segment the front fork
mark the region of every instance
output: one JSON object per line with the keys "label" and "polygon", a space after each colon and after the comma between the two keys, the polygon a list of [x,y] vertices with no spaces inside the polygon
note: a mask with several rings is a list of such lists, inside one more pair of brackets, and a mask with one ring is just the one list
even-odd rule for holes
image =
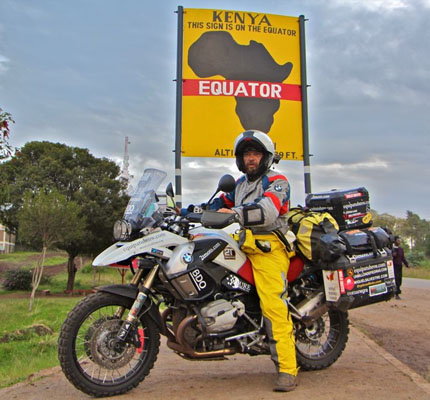
{"label": "front fork", "polygon": [[[133,332],[140,312],[148,297],[151,288],[159,268],[159,264],[156,264],[148,274],[128,314],[126,319],[124,320],[120,329],[117,334],[116,343],[120,348],[125,343],[131,332]],[[133,277],[131,284],[137,286],[142,277],[144,271],[140,268]],[[115,317],[121,318],[124,312],[124,308],[120,306],[115,313]]]}

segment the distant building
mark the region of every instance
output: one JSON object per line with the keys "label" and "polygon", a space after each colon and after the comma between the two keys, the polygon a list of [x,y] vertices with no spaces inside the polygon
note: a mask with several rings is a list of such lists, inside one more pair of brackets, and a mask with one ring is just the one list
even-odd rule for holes
{"label": "distant building", "polygon": [[7,233],[6,227],[0,224],[0,253],[10,253],[14,251],[15,247],[15,235],[8,232]]}

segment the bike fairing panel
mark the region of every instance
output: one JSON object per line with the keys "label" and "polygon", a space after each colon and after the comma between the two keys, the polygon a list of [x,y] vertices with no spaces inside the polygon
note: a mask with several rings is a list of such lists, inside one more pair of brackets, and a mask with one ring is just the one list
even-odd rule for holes
{"label": "bike fairing panel", "polygon": [[161,251],[163,251],[164,258],[168,259],[172,252],[167,248],[171,246],[176,246],[181,243],[185,243],[189,240],[167,231],[158,231],[130,242],[116,243],[109,247],[96,257],[93,262],[93,266],[105,266],[122,261],[125,259],[142,254],[151,254],[154,247],[156,247]]}
{"label": "bike fairing panel", "polygon": [[[226,257],[224,251],[227,247],[227,243],[219,237],[209,236],[208,238],[202,239],[194,242],[194,248],[192,253],[181,251],[183,268],[178,268],[176,274],[171,274],[172,268],[169,266],[170,260],[165,267],[166,274],[168,279],[179,293],[186,300],[191,300],[195,301],[204,299],[212,296],[215,291],[220,290],[222,285],[225,289],[250,293],[255,291],[252,282],[248,282],[230,271],[225,267],[216,263],[219,256]],[[247,270],[251,272],[251,275],[246,275],[247,280],[252,278],[252,270],[249,261],[243,265],[248,266]],[[234,250],[230,248],[227,257],[231,257]],[[178,262],[178,257],[174,257],[177,264]]]}

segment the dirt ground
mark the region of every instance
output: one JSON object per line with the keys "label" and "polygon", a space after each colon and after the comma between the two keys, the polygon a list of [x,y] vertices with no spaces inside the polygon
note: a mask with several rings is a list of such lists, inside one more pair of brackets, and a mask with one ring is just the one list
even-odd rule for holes
{"label": "dirt ground", "polygon": [[355,309],[349,312],[351,323],[403,363],[407,365],[430,382],[430,290],[406,288],[402,287],[401,300],[393,300]]}
{"label": "dirt ground", "polygon": [[[430,290],[406,288],[403,284],[401,300],[393,300],[355,309],[349,311],[350,322],[358,329],[399,360],[430,382]],[[67,263],[45,267],[45,274],[51,276],[67,270]],[[0,262],[0,278],[7,269],[18,268],[20,265],[13,265]],[[6,297],[14,297],[14,295],[2,295]],[[37,293],[37,297],[44,294]],[[35,255],[34,260],[39,256]]]}
{"label": "dirt ground", "polygon": [[[391,354],[430,382],[430,290],[408,288],[403,285],[403,291],[401,300],[393,300],[355,309],[349,312],[351,323],[362,332]],[[45,274],[51,276],[67,270],[67,263],[45,267]],[[7,269],[18,268],[20,264],[14,265],[0,261],[0,278]],[[40,256],[34,255],[30,258],[34,261]]]}
{"label": "dirt ground", "polygon": [[[155,366],[146,380],[133,391],[115,398],[128,400],[141,399],[169,399],[173,400],[198,399],[210,396],[212,400],[229,398],[246,399],[272,399],[289,396],[297,400],[313,399],[318,400],[334,399],[371,400],[383,398],[413,400],[430,399],[430,360],[429,329],[430,290],[405,288],[401,299],[367,306],[350,311],[351,329],[348,343],[342,356],[331,367],[321,371],[299,371],[299,386],[293,394],[273,393],[274,368],[268,356],[250,357],[246,355],[235,355],[224,361],[187,361],[177,356],[163,344]],[[90,399],[90,397],[78,391],[66,379],[58,367],[34,375],[25,382],[0,390],[0,399],[22,400],[57,399],[67,400]]]}
{"label": "dirt ground", "polygon": [[[3,276],[6,271],[16,269],[27,266],[38,261],[41,255],[31,255],[24,261],[13,263],[9,261],[0,261],[0,280]],[[45,266],[44,271],[44,275],[52,276],[67,270],[67,263],[63,263],[61,264],[49,266]],[[58,253],[48,253],[46,257],[54,256],[58,256]],[[62,254],[67,257],[66,253]]]}

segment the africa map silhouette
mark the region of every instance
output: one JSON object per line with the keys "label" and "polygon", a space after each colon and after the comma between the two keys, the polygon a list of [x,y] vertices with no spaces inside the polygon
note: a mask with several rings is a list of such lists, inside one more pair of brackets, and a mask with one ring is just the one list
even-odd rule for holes
{"label": "africa map silhouette", "polygon": [[[278,65],[262,43],[251,41],[249,45],[240,45],[233,38],[230,33],[223,31],[209,31],[202,34],[190,47],[188,53],[188,64],[196,75],[201,78],[206,78],[217,75],[221,75],[228,80],[271,82],[281,83],[290,75],[293,65],[290,61],[283,65]],[[274,121],[274,115],[280,107],[280,99],[255,98],[249,97],[235,97],[236,103],[235,111],[244,129],[256,129],[268,133]]]}

